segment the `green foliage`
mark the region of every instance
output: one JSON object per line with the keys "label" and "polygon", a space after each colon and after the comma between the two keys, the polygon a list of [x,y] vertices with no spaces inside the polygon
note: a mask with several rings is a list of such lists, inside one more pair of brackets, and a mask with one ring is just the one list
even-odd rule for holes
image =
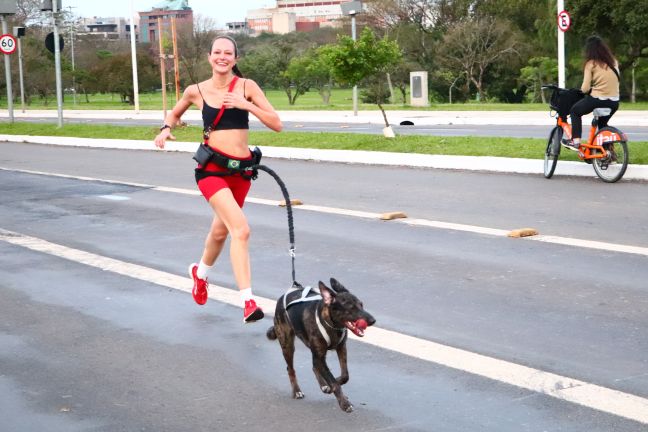
{"label": "green foliage", "polygon": [[394,41],[390,41],[386,38],[378,39],[370,28],[366,26],[357,42],[346,36],[339,37],[337,44],[324,47],[322,51],[330,66],[334,79],[343,84],[356,85],[366,79],[381,73],[387,72],[399,63],[402,57],[399,47]]}
{"label": "green foliage", "polygon": [[533,90],[532,102],[540,102],[545,103],[545,99],[544,94],[541,89],[541,86],[547,84],[556,83],[558,74],[558,65],[556,59],[547,57],[534,57],[529,60],[528,65],[521,69],[520,74],[520,81],[531,87]]}
{"label": "green foliage", "polygon": [[367,27],[362,32],[360,37],[356,42],[347,36],[340,37],[337,44],[323,47],[321,52],[330,66],[333,77],[342,84],[357,85],[363,82],[370,90],[383,115],[386,126],[390,126],[382,105],[385,100],[385,94],[383,80],[384,75],[395,68],[403,58],[397,43],[386,38],[377,39],[373,31]]}
{"label": "green foliage", "polygon": [[96,54],[99,60],[103,60],[111,58],[113,55],[113,53],[111,51],[102,49],[96,52]]}

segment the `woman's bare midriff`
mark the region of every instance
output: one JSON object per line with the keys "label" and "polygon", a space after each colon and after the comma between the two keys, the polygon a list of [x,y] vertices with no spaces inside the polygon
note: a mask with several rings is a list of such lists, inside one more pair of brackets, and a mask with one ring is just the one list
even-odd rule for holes
{"label": "woman's bare midriff", "polygon": [[208,142],[209,146],[225,154],[238,158],[246,158],[250,155],[250,151],[248,147],[248,130],[244,129],[235,129],[231,130],[221,130],[211,131]]}

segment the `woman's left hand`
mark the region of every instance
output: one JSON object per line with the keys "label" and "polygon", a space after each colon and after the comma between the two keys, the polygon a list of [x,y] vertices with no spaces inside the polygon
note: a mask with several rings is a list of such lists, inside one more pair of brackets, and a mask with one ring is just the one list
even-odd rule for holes
{"label": "woman's left hand", "polygon": [[236,108],[249,111],[250,109],[251,103],[241,95],[237,93],[229,92],[225,94],[223,101],[226,108]]}

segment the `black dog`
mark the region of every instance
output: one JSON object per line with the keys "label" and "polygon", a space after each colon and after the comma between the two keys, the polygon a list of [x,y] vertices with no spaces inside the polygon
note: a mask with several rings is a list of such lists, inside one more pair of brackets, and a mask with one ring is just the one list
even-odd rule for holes
{"label": "black dog", "polygon": [[[362,338],[365,329],[375,323],[375,319],[363,309],[363,303],[336,280],[331,278],[331,289],[320,281],[319,286],[320,295],[309,288],[299,288],[291,290],[278,299],[274,319],[274,325],[267,330],[267,339],[279,341],[285,360],[294,398],[299,399],[304,397],[298,384],[293,364],[295,334],[312,351],[313,370],[323,392],[335,395],[342,410],[352,413],[353,407],[341,390],[341,386],[349,381],[346,344],[347,329]],[[336,349],[342,375],[336,379],[332,374],[326,362],[327,351]]]}

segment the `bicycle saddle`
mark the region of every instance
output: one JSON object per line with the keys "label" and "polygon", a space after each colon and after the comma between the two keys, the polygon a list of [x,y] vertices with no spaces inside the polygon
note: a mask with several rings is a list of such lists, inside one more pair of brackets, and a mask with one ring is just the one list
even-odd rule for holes
{"label": "bicycle saddle", "polygon": [[610,115],[612,111],[611,108],[595,108],[593,111],[593,116],[596,117],[605,117]]}

